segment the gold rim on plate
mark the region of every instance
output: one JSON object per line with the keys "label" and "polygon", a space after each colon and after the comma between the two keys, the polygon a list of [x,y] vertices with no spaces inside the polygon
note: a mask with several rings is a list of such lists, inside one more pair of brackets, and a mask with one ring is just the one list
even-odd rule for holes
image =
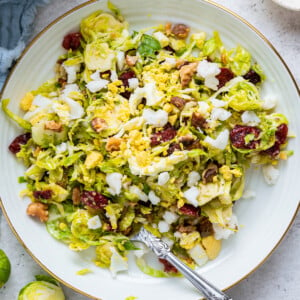
{"label": "gold rim on plate", "polygon": [[[4,92],[5,88],[11,77],[18,65],[20,61],[29,50],[34,43],[51,27],[66,16],[80,9],[81,8],[96,2],[99,0],[90,0],[86,2],[76,6],[54,20],[38,33],[26,47],[19,58],[7,77],[1,90],[0,95],[0,100]],[[228,13],[242,22],[255,32],[258,36],[262,38],[275,53],[283,64],[290,76],[294,84],[299,96],[300,96],[300,90],[292,73],[284,60],[276,49],[268,39],[257,29],[251,24],[238,14],[223,6],[210,0],[202,0]],[[96,300],[101,300],[101,298],[96,298],[78,289],[57,276],[48,269],[44,264],[39,261],[27,247],[15,229],[8,216],[4,206],[0,197],[0,207],[4,215],[9,226],[20,243],[37,264],[57,280],[61,282],[61,283],[82,295],[90,298]],[[233,287],[242,281],[253,273],[265,263],[267,259],[271,256],[279,245],[283,240],[288,231],[291,227],[295,219],[300,208],[300,202],[290,222],[285,231],[279,240],[274,247],[269,253],[255,268],[250,271],[244,276],[223,290],[227,290]]]}

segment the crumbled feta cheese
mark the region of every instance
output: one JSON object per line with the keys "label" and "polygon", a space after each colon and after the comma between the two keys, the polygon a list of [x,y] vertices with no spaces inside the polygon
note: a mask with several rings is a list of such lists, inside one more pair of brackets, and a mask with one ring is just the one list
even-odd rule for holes
{"label": "crumbled feta cheese", "polygon": [[158,224],[158,230],[162,233],[168,232],[170,228],[170,226],[167,222],[163,221],[160,221]]}
{"label": "crumbled feta cheese", "polygon": [[170,177],[169,173],[167,172],[163,172],[159,174],[158,179],[158,185],[164,185],[169,181]]}
{"label": "crumbled feta cheese", "polygon": [[122,51],[118,51],[116,56],[117,60],[117,66],[119,70],[122,70],[124,66],[125,62],[125,53]]}
{"label": "crumbled feta cheese", "polygon": [[112,255],[110,261],[110,266],[109,268],[111,272],[113,277],[116,277],[116,274],[121,271],[125,271],[128,270],[128,264],[127,259],[126,257],[122,257],[119,253],[115,248],[116,247],[110,247],[110,248]]}
{"label": "crumbled feta cheese", "polygon": [[179,217],[177,214],[169,211],[165,211],[164,216],[163,214],[163,219],[169,224],[171,224],[177,221]]}
{"label": "crumbled feta cheese", "polygon": [[219,74],[221,70],[220,69],[218,66],[218,64],[209,62],[206,60],[200,61],[197,67],[197,76],[202,78],[213,77]]}
{"label": "crumbled feta cheese", "polygon": [[129,88],[134,89],[138,88],[139,86],[139,82],[138,78],[132,78],[128,79]]}
{"label": "crumbled feta cheese", "polygon": [[148,200],[148,196],[138,187],[134,185],[132,185],[131,187],[130,185],[129,192],[136,195],[137,195],[139,199],[145,202],[149,201]]}
{"label": "crumbled feta cheese", "polygon": [[110,80],[113,82],[118,80],[118,76],[116,71],[115,70],[111,70],[111,73]]}
{"label": "crumbled feta cheese", "polygon": [[216,107],[223,107],[227,105],[227,102],[225,101],[214,98],[211,98],[210,100],[213,106]]}
{"label": "crumbled feta cheese", "polygon": [[72,65],[70,66],[63,64],[63,66],[67,74],[67,83],[74,83],[76,80],[76,74],[80,69],[80,64]]}
{"label": "crumbled feta cheese", "polygon": [[90,75],[91,80],[96,81],[101,80],[102,79],[100,75],[100,71],[95,71],[94,73]]}
{"label": "crumbled feta cheese", "polygon": [[108,80],[100,79],[101,80],[90,81],[90,82],[86,84],[86,86],[90,91],[90,92],[94,93],[99,91],[105,87],[106,87],[109,82]]}
{"label": "crumbled feta cheese", "polygon": [[268,184],[273,185],[277,182],[279,175],[279,170],[274,167],[274,166],[270,164],[268,165],[264,165],[262,168],[263,173],[264,177],[265,180]]}
{"label": "crumbled feta cheese", "polygon": [[115,172],[114,173],[110,173],[106,175],[106,181],[109,186],[108,191],[113,195],[119,195],[121,191],[122,183],[122,174]]}
{"label": "crumbled feta cheese", "polygon": [[36,95],[33,100],[32,102],[32,106],[33,105],[40,107],[44,107],[42,108],[49,106],[47,105],[51,105],[52,103],[51,99],[48,98],[40,95]]}
{"label": "crumbled feta cheese", "polygon": [[176,66],[176,59],[172,57],[166,57],[164,63],[162,64],[167,65],[168,65],[172,68]]}
{"label": "crumbled feta cheese", "polygon": [[62,98],[68,97],[69,94],[73,92],[80,92],[80,90],[77,84],[67,84],[62,92]]}
{"label": "crumbled feta cheese", "polygon": [[69,119],[71,120],[81,118],[84,114],[84,110],[80,103],[70,98],[66,97],[64,100],[64,101],[69,107]]}
{"label": "crumbled feta cheese", "polygon": [[223,226],[222,226],[216,223],[213,223],[214,235],[214,236],[217,240],[224,239],[228,239],[229,237],[230,236],[235,233],[238,228],[238,222],[237,218],[233,213],[229,221],[224,228]]}
{"label": "crumbled feta cheese", "polygon": [[143,117],[146,121],[146,123],[152,125],[156,127],[162,127],[168,123],[168,113],[165,111],[161,109],[160,109],[156,111],[147,108],[143,110],[142,118]]}
{"label": "crumbled feta cheese", "polygon": [[152,82],[149,82],[144,85],[144,89],[146,100],[146,104],[149,106],[153,106],[159,104],[163,96],[158,90],[157,90],[155,81],[150,81]]}
{"label": "crumbled feta cheese", "polygon": [[56,145],[56,153],[59,154],[67,150],[67,143],[64,142],[58,145]]}
{"label": "crumbled feta cheese", "polygon": [[278,101],[276,97],[271,95],[267,95],[269,96],[264,97],[263,101],[262,106],[263,109],[268,110],[272,109],[276,106]]}
{"label": "crumbled feta cheese", "polygon": [[200,193],[200,190],[197,188],[193,186],[187,190],[183,193],[184,197],[186,198],[188,203],[194,205],[192,206],[198,207],[199,203],[198,204],[198,199],[197,199]]}
{"label": "crumbled feta cheese", "polygon": [[158,31],[154,33],[153,32],[153,37],[158,40],[162,48],[163,48],[169,45],[169,38],[163,33],[164,32]]}
{"label": "crumbled feta cheese", "polygon": [[192,259],[195,261],[198,266],[202,266],[203,265],[208,261],[208,257],[205,250],[204,249],[200,244],[200,243],[196,244],[192,249],[187,250]]}
{"label": "crumbled feta cheese", "polygon": [[211,113],[211,118],[212,120],[216,120],[225,121],[226,120],[232,115],[231,112],[228,111],[222,108],[213,108],[212,112]]}
{"label": "crumbled feta cheese", "polygon": [[102,227],[102,224],[100,219],[98,215],[94,215],[96,216],[89,218],[87,224],[89,229],[98,229]]}
{"label": "crumbled feta cheese", "polygon": [[256,114],[255,112],[251,111],[246,111],[242,113],[241,118],[243,123],[249,125],[258,125],[256,124],[260,123],[260,119]]}
{"label": "crumbled feta cheese", "polygon": [[212,139],[212,138],[208,136],[204,139],[204,143],[205,142],[218,149],[223,150],[225,149],[228,143],[229,137],[229,130],[225,129],[220,133],[216,139]]}
{"label": "crumbled feta cheese", "polygon": [[174,233],[174,237],[180,239],[182,237],[182,233],[178,231],[177,231],[175,232]]}
{"label": "crumbled feta cheese", "polygon": [[199,101],[198,104],[198,111],[204,118],[208,118],[209,116],[209,112],[210,108],[209,104],[203,101]]}
{"label": "crumbled feta cheese", "polygon": [[148,195],[149,199],[149,200],[153,205],[157,205],[161,200],[153,191],[150,191]]}
{"label": "crumbled feta cheese", "polygon": [[218,89],[219,81],[216,77],[212,76],[208,77],[206,77],[204,83],[204,85],[211,89],[215,91]]}
{"label": "crumbled feta cheese", "polygon": [[190,188],[191,187],[198,183],[201,177],[199,173],[195,171],[193,171],[189,173],[188,176],[187,184]]}

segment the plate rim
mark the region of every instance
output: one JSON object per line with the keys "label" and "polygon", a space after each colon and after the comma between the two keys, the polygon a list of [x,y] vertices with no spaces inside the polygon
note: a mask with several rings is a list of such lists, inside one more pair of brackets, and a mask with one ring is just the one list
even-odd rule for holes
{"label": "plate rim", "polygon": [[[31,41],[25,47],[20,56],[16,61],[14,65],[9,72],[0,91],[0,102],[1,100],[7,85],[19,64],[30,49],[38,40],[46,32],[53,26],[61,20],[80,9],[100,1],[98,0],[89,0],[81,4],[77,5],[56,18],[52,21],[33,37]],[[275,54],[279,59],[288,73],[300,98],[300,89],[294,76],[287,64],[273,44],[268,40],[264,34],[260,32],[257,28],[237,13],[226,7],[220,4],[210,0],[193,0],[197,2],[205,2],[229,14],[243,23],[260,37]],[[95,297],[77,288],[71,284],[65,281],[48,269],[48,267],[41,262],[31,251],[26,245],[14,227],[6,211],[1,198],[0,199],[0,207],[8,225],[19,242],[26,251],[37,264],[54,278],[67,287],[80,294],[95,300],[101,300],[101,298]],[[262,266],[272,255],[284,239],[292,226],[300,209],[300,200],[289,223],[281,237],[267,255],[255,267],[242,277],[227,287],[222,290],[225,291],[235,286],[252,274]],[[102,1],[106,0],[99,0]]]}

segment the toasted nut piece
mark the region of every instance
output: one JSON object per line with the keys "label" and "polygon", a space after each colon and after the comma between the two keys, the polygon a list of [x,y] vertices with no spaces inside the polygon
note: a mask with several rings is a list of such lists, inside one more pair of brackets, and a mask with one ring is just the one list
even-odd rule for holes
{"label": "toasted nut piece", "polygon": [[28,216],[38,217],[42,223],[48,220],[48,207],[47,205],[40,202],[33,202],[29,204],[26,211]]}
{"label": "toasted nut piece", "polygon": [[177,69],[181,69],[181,67],[183,67],[185,65],[189,64],[189,62],[185,60],[181,59],[180,59],[176,61],[176,67]]}
{"label": "toasted nut piece", "polygon": [[74,205],[79,205],[81,202],[80,198],[81,196],[81,192],[79,188],[80,187],[74,187],[72,191],[72,201]]}
{"label": "toasted nut piece", "polygon": [[183,24],[175,24],[172,29],[172,33],[178,38],[181,39],[185,39],[188,35],[190,31],[190,29],[187,25]]}
{"label": "toasted nut piece", "polygon": [[49,121],[46,121],[44,127],[46,129],[51,130],[57,132],[61,132],[62,130],[62,124],[59,122],[57,122],[53,120]]}
{"label": "toasted nut piece", "polygon": [[195,127],[196,128],[201,128],[201,129],[205,128],[206,122],[207,122],[205,118],[199,113],[198,112],[194,112],[192,115],[191,121],[191,125]]}
{"label": "toasted nut piece", "polygon": [[167,36],[171,34],[172,30],[172,24],[169,22],[167,22],[165,26],[165,32]]}
{"label": "toasted nut piece", "polygon": [[184,87],[188,86],[188,85],[192,79],[192,77],[196,71],[198,64],[197,62],[194,62],[187,65],[182,66],[180,70],[179,71],[180,78],[182,87]]}
{"label": "toasted nut piece", "polygon": [[217,175],[218,171],[218,166],[212,163],[210,163],[207,168],[203,171],[202,176],[204,185],[205,184],[214,182],[213,181],[213,177]]}
{"label": "toasted nut piece", "polygon": [[105,120],[101,118],[97,117],[95,118],[91,121],[91,125],[94,131],[97,131],[95,132],[99,133],[107,128],[107,124]]}
{"label": "toasted nut piece", "polygon": [[182,110],[184,107],[186,103],[186,102],[187,101],[182,98],[175,96],[173,96],[170,101],[173,105],[175,105],[178,109]]}
{"label": "toasted nut piece", "polygon": [[126,55],[125,60],[127,65],[130,66],[130,67],[135,65],[138,59],[138,56],[134,56]]}
{"label": "toasted nut piece", "polygon": [[121,138],[112,137],[108,139],[106,146],[106,150],[112,152],[112,151],[116,151],[120,150],[120,147],[122,140]]}
{"label": "toasted nut piece", "polygon": [[179,142],[183,144],[183,146],[188,147],[186,146],[190,146],[195,142],[195,138],[194,137],[190,135],[185,135],[187,136],[183,136],[179,138]]}
{"label": "toasted nut piece", "polygon": [[214,236],[212,235],[205,237],[201,240],[203,247],[204,247],[208,257],[211,260],[215,259],[219,254],[221,249],[221,240],[216,240]]}

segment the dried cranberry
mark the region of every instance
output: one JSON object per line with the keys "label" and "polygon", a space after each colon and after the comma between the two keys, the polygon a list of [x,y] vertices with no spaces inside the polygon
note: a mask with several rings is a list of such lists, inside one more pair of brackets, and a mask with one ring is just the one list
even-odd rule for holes
{"label": "dried cranberry", "polygon": [[163,142],[169,141],[175,137],[177,133],[176,129],[169,124],[167,124],[164,128],[163,130],[153,134],[151,137],[151,141],[150,145],[152,146],[156,146]]}
{"label": "dried cranberry", "polygon": [[121,95],[121,96],[127,99],[129,99],[131,95],[131,92],[129,91],[125,91],[119,94]]}
{"label": "dried cranberry", "polygon": [[167,155],[171,155],[174,151],[179,150],[181,150],[181,148],[179,144],[177,143],[172,143],[169,147],[167,151]]}
{"label": "dried cranberry", "polygon": [[234,73],[228,68],[220,68],[221,72],[215,77],[219,80],[218,89],[219,89],[224,86],[227,82],[234,78]]}
{"label": "dried cranberry", "polygon": [[271,157],[275,157],[279,155],[280,151],[280,144],[278,142],[274,142],[276,143],[271,147],[265,150],[260,152],[262,154],[266,155],[270,155]]}
{"label": "dried cranberry", "polygon": [[191,122],[192,126],[194,126],[196,128],[204,128],[206,123],[206,119],[199,113],[195,112],[192,115]]}
{"label": "dried cranberry", "polygon": [[198,216],[199,214],[199,209],[195,207],[192,205],[188,204],[184,204],[180,209],[179,207],[179,211],[184,215],[189,216]]}
{"label": "dried cranberry", "polygon": [[74,32],[76,33],[71,33],[66,35],[63,40],[62,44],[63,48],[65,48],[67,50],[71,49],[74,50],[78,49],[80,46],[80,41],[81,37],[82,37],[80,32]]}
{"label": "dried cranberry", "polygon": [[127,71],[121,74],[120,73],[119,79],[124,83],[122,84],[126,87],[130,87],[129,86],[128,80],[132,78],[136,78],[136,75],[134,71],[130,70],[131,71]]}
{"label": "dried cranberry", "polygon": [[162,259],[160,257],[159,261],[164,265],[164,271],[168,273],[178,273],[178,271],[172,264],[167,261],[168,260]]}
{"label": "dried cranberry", "polygon": [[288,126],[286,124],[282,124],[278,126],[277,129],[276,134],[275,132],[276,142],[277,140],[279,144],[284,144],[286,141],[288,133]]}
{"label": "dried cranberry", "polygon": [[28,140],[31,138],[31,134],[30,133],[27,133],[20,135],[14,139],[10,145],[8,147],[11,152],[15,154],[19,152],[21,149],[21,145],[23,145],[27,144]]}
{"label": "dried cranberry", "polygon": [[[230,139],[233,146],[237,148],[248,149],[254,149],[258,146],[259,140],[254,140],[259,137],[260,132],[260,129],[256,127],[236,125],[231,131],[230,134]],[[255,139],[246,144],[245,137],[250,134],[253,134]]]}
{"label": "dried cranberry", "polygon": [[82,192],[81,197],[81,201],[83,204],[88,206],[94,209],[101,209],[105,207],[108,203],[108,198],[101,194],[95,191],[86,191],[86,190]]}
{"label": "dried cranberry", "polygon": [[256,84],[260,82],[261,82],[261,78],[259,74],[257,73],[252,69],[250,69],[248,73],[243,76],[243,78],[250,81],[251,83]]}
{"label": "dried cranberry", "polygon": [[42,199],[46,199],[46,200],[51,198],[52,196],[52,192],[53,194],[52,190],[44,190],[40,191],[34,191],[33,194],[34,198],[38,199],[38,200]]}
{"label": "dried cranberry", "polygon": [[172,47],[168,45],[169,46],[164,47],[163,49],[172,53],[175,53],[176,52]]}
{"label": "dried cranberry", "polygon": [[201,217],[200,224],[199,222],[199,227],[198,227],[201,237],[205,237],[211,235],[213,235],[214,232],[212,224],[209,220],[209,218],[205,217]]}

